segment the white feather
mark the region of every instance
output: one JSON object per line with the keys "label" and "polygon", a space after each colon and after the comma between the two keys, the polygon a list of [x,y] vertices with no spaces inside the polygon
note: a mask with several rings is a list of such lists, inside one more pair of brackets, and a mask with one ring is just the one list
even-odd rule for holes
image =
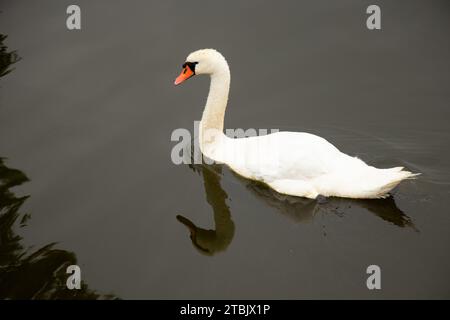
{"label": "white feather", "polygon": [[398,167],[387,169],[380,169],[367,165],[364,161],[343,153],[325,139],[308,133],[296,132],[279,132],[263,136],[234,139],[226,137],[223,133],[223,124],[225,111],[227,103],[230,83],[230,73],[228,65],[224,57],[214,49],[204,49],[192,53],[188,56],[187,61],[196,63],[196,74],[209,74],[211,78],[210,90],[200,126],[199,139],[199,144],[203,154],[209,158],[227,165],[234,171],[248,179],[264,182],[279,193],[310,198],[315,198],[319,195],[353,198],[385,198],[391,190],[404,180],[413,178],[417,175]]}

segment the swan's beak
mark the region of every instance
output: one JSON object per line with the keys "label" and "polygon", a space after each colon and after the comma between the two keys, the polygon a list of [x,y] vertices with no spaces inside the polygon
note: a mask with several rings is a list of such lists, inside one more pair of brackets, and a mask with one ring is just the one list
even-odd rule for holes
{"label": "swan's beak", "polygon": [[176,78],[174,84],[177,85],[183,82],[191,77],[195,75],[195,74],[190,68],[187,64],[183,69],[179,76]]}

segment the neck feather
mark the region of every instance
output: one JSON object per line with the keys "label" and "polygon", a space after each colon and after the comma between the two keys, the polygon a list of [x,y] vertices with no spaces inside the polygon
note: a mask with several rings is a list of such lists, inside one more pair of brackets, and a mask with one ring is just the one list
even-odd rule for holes
{"label": "neck feather", "polygon": [[217,144],[224,135],[223,133],[225,112],[227,104],[230,84],[230,72],[228,66],[225,61],[218,70],[211,75],[211,79],[209,93],[200,124],[199,138],[199,142],[202,152],[211,157],[212,155],[207,153],[207,145]]}

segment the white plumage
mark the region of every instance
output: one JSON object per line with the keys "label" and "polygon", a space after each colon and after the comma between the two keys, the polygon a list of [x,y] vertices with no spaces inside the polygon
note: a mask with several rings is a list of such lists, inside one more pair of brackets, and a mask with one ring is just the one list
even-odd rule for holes
{"label": "white plumage", "polygon": [[364,161],[343,153],[326,140],[313,134],[298,132],[279,132],[262,136],[234,139],[225,136],[223,132],[223,121],[228,98],[230,79],[229,67],[224,57],[214,49],[204,49],[192,52],[185,61],[195,63],[195,74],[209,74],[211,78],[210,90],[200,126],[199,139],[199,144],[203,154],[209,158],[227,165],[234,171],[246,178],[263,182],[278,192],[284,194],[311,198],[315,198],[319,195],[353,198],[382,198],[387,196],[389,192],[403,180],[412,178],[418,175],[405,170],[401,167],[386,169],[380,169],[367,165]]}

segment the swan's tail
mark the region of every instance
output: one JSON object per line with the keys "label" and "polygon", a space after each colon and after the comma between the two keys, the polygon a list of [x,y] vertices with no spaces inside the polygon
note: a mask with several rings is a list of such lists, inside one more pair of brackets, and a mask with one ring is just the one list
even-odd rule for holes
{"label": "swan's tail", "polygon": [[386,169],[379,169],[370,167],[365,178],[363,192],[366,198],[385,198],[389,196],[389,192],[398,185],[401,181],[409,179],[414,179],[421,173],[414,173],[407,171],[403,170],[403,167],[398,167]]}

